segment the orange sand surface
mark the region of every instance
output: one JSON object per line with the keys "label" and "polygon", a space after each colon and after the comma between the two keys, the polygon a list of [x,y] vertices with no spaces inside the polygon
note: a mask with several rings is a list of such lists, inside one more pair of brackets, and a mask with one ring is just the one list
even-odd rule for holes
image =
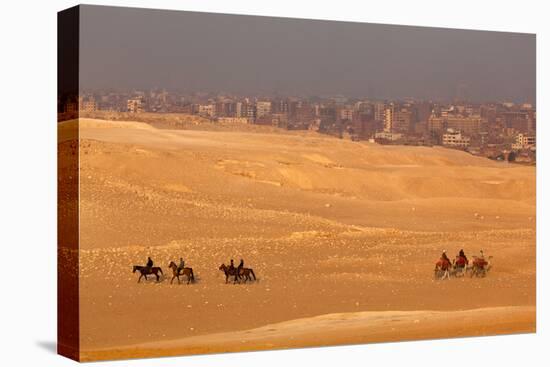
{"label": "orange sand surface", "polygon": [[469,310],[440,312],[424,311],[394,312],[390,311],[331,314],[273,324],[250,330],[212,334],[167,341],[145,343],[101,350],[87,351],[82,354],[83,360],[98,360],[140,358],[181,355],[276,349],[299,347],[307,347],[378,342],[407,341],[417,339],[492,335],[535,332],[535,307],[502,307]]}
{"label": "orange sand surface", "polygon": [[[309,132],[215,131],[158,129],[146,123],[81,119],[80,232],[81,343],[83,360],[260,349],[523,332],[535,330],[535,168],[492,161],[458,151],[441,148],[390,146],[342,140]],[[443,281],[434,280],[433,265],[444,248],[453,257],[462,247],[469,256],[482,250],[493,257],[493,268],[486,278],[460,278]],[[259,280],[248,284],[227,284],[218,266],[232,258],[253,268]],[[196,283],[170,285],[169,262],[182,256],[195,271]],[[138,284],[131,265],[143,265],[149,255],[166,274],[159,283],[151,279]],[[73,123],[62,123],[60,137]]]}

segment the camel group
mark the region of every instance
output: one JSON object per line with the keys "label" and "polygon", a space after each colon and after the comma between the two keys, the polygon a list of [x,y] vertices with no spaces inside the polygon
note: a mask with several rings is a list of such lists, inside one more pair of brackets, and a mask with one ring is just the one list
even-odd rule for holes
{"label": "camel group", "polygon": [[459,257],[451,262],[440,259],[436,264],[434,271],[434,275],[435,279],[443,280],[444,279],[449,279],[452,277],[463,277],[470,273],[470,277],[485,277],[492,267],[491,261],[494,256],[489,256],[487,259],[484,257],[473,256],[473,260],[469,263],[465,263]]}

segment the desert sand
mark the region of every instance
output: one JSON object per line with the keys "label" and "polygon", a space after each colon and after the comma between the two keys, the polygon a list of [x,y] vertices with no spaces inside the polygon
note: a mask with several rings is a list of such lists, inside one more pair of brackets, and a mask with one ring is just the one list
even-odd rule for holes
{"label": "desert sand", "polygon": [[[81,360],[91,360],[324,345],[529,332],[535,332],[535,168],[487,160],[458,151],[437,147],[383,146],[371,143],[342,140],[309,132],[247,130],[215,131],[158,129],[147,123],[80,119],[80,218]],[[442,281],[434,280],[433,265],[444,249],[453,257],[462,247],[469,256],[482,250],[493,257],[493,268],[486,278],[460,278]],[[259,280],[248,284],[227,284],[218,267],[232,258],[253,268]],[[168,263],[181,257],[195,270],[196,283],[170,285]],[[138,284],[131,265],[143,265],[149,255],[166,273],[159,283],[151,279]],[[71,121],[60,128],[71,129]]]}
{"label": "desert sand", "polygon": [[535,321],[535,307],[518,307],[485,308],[462,311],[420,311],[398,312],[386,311],[331,314],[268,325],[250,330],[219,333],[159,342],[150,342],[83,353],[84,360],[102,359],[107,355],[113,359],[146,358],[160,355],[169,356],[179,355],[184,351],[197,354],[289,348],[298,346],[303,347],[328,346],[336,344],[350,344],[379,342],[404,341],[419,339],[493,335],[531,330]]}

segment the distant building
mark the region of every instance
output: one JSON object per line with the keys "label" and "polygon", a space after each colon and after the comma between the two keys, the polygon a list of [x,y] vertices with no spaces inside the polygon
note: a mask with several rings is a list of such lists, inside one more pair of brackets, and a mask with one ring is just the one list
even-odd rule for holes
{"label": "distant building", "polygon": [[506,112],[502,114],[505,126],[509,128],[513,129],[519,132],[526,132],[530,130],[531,126],[531,123],[528,112],[518,111],[509,111],[511,112]]}
{"label": "distant building", "polygon": [[213,117],[215,114],[215,105],[209,104],[205,105],[199,105],[198,108],[198,113],[200,116],[209,117]]}
{"label": "distant building", "polygon": [[516,137],[516,142],[512,145],[512,149],[518,150],[529,149],[536,147],[536,136],[523,134],[519,133]]}
{"label": "distant building", "polygon": [[131,113],[139,113],[143,112],[142,101],[140,98],[135,98],[137,99],[129,99],[127,102],[127,111]]}
{"label": "distant building", "polygon": [[272,114],[272,120],[271,118],[272,124],[272,125],[280,127],[285,128],[288,126],[288,115],[285,113],[274,113],[276,114]]}
{"label": "distant building", "polygon": [[469,147],[470,143],[470,138],[463,136],[461,132],[453,129],[448,129],[446,133],[442,137],[442,141],[443,145],[448,147],[465,148]]}
{"label": "distant building", "polygon": [[417,122],[414,126],[413,132],[416,134],[421,134],[425,133],[428,129],[428,125],[427,121],[419,121],[421,122]]}
{"label": "distant building", "polygon": [[249,123],[255,123],[255,122],[257,115],[257,109],[255,105],[250,103],[245,103],[247,104],[243,105],[244,111],[244,116],[242,116],[247,118]]}
{"label": "distant building", "polygon": [[381,139],[391,141],[396,141],[402,138],[403,136],[403,134],[397,133],[387,132],[383,131],[385,132],[378,132],[374,134],[375,139]]}
{"label": "distant building", "polygon": [[218,117],[217,120],[219,123],[238,124],[244,124],[248,123],[248,119],[244,117]]}
{"label": "distant building", "polygon": [[238,117],[243,117],[243,115],[242,110],[243,112],[242,105],[243,105],[242,102],[236,102],[235,107],[235,116]]}
{"label": "distant building", "polygon": [[351,108],[344,108],[340,110],[340,119],[343,120],[352,121],[353,119],[353,109]]}
{"label": "distant building", "polygon": [[470,116],[466,117],[462,116],[456,116],[448,115],[446,119],[446,127],[449,129],[457,130],[466,135],[471,135],[479,133],[482,129],[482,118],[479,116]]}
{"label": "distant building", "polygon": [[446,127],[446,122],[444,118],[435,114],[432,113],[428,120],[428,131],[433,134],[437,134],[442,132],[445,131]]}
{"label": "distant building", "polygon": [[258,101],[256,104],[256,118],[260,118],[271,114],[271,102],[267,101]]}
{"label": "distant building", "polygon": [[79,111],[84,112],[95,112],[97,109],[97,104],[95,100],[96,99],[91,98],[85,99],[81,96],[79,99]]}
{"label": "distant building", "polygon": [[314,119],[310,125],[308,127],[309,130],[314,131],[319,131],[321,123],[321,119],[319,118],[315,119]]}
{"label": "distant building", "polygon": [[413,119],[413,115],[411,111],[404,109],[394,112],[392,118],[393,116],[391,131],[399,133],[409,133],[411,130]]}
{"label": "distant building", "polygon": [[484,131],[486,127],[487,120],[478,115],[466,116],[449,113],[453,111],[443,110],[439,116],[434,113],[428,118],[428,131],[433,134],[444,133],[447,129],[451,129],[455,131],[459,131],[463,134],[469,136],[478,134]]}
{"label": "distant building", "polygon": [[286,99],[281,99],[277,101],[272,105],[273,112],[283,114],[287,114],[290,112],[290,108],[289,101]]}
{"label": "distant building", "polygon": [[378,102],[374,104],[374,119],[377,121],[385,121],[385,108],[386,110],[385,104],[381,102]]}
{"label": "distant building", "polygon": [[392,131],[393,118],[394,112],[394,107],[392,103],[391,105],[384,109],[384,132],[389,133],[393,132]]}
{"label": "distant building", "polygon": [[293,109],[293,113],[290,119],[291,124],[298,129],[303,129],[308,127],[315,118],[315,110],[310,104],[306,102],[300,101],[300,102],[292,104]]}
{"label": "distant building", "polygon": [[226,103],[223,101],[219,101],[214,104],[214,106],[215,116],[220,117],[225,117],[229,116],[227,112]]}
{"label": "distant building", "polygon": [[533,105],[530,103],[524,103],[521,105],[521,109],[525,110],[529,110],[533,109]]}
{"label": "distant building", "polygon": [[398,109],[392,104],[385,109],[384,124],[384,132],[403,133],[408,133],[411,131],[412,123],[412,112],[404,108]]}
{"label": "distant building", "polygon": [[414,107],[416,111],[416,123],[420,122],[421,123],[427,123],[428,120],[431,114],[431,107],[432,109],[431,103],[427,102],[419,102],[421,103],[417,103]]}

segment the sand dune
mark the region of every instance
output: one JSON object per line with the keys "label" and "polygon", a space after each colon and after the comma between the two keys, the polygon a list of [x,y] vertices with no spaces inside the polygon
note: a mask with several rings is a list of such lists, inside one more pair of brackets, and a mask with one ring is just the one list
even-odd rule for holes
{"label": "sand dune", "polygon": [[[535,283],[535,168],[495,162],[462,152],[440,148],[389,146],[341,140],[309,132],[217,131],[157,129],[145,123],[81,119],[80,183],[81,261],[81,345],[89,357],[109,358],[126,357],[133,346],[156,341],[166,354],[258,348],[314,345],[320,344],[393,340],[401,336],[410,339],[448,336],[451,330],[463,330],[454,336],[533,331],[534,327]],[[433,281],[433,263],[444,248],[452,255],[462,247],[470,255],[482,250],[494,256],[495,267],[486,279],[467,278],[441,282]],[[396,329],[387,335],[388,327],[373,327],[373,315],[362,312],[409,311],[420,310],[446,311],[449,328],[422,328],[407,316],[398,322],[383,317],[379,323]],[[259,280],[250,284],[226,284],[218,266],[231,258],[242,259],[257,272]],[[198,281],[191,285],[169,285],[167,263],[182,256],[194,270]],[[160,283],[150,281],[138,284],[130,266],[144,263],[148,255],[166,272]],[[473,310],[463,316],[478,320],[494,312],[502,317],[493,328],[477,323],[467,329],[458,324],[459,310]],[[283,342],[291,334],[299,335],[302,321],[284,322],[306,318],[312,326],[290,344]],[[244,337],[251,343],[222,342],[227,332]],[[277,337],[270,337],[265,325],[277,325]],[[192,340],[204,340],[213,345],[212,350],[202,344],[185,344]],[[351,324],[359,324],[360,332],[349,335]],[[497,311],[472,311],[500,307]],[[68,123],[60,130],[75,128]]]}
{"label": "sand dune", "polygon": [[[108,190],[110,186],[133,188],[139,192],[152,191],[158,201],[170,200],[172,193],[166,188],[182,186],[197,194],[190,201],[206,207],[212,197],[225,193],[223,201],[214,200],[216,206],[224,206],[229,211],[273,210],[318,216],[359,225],[432,230],[434,221],[429,218],[439,218],[436,228],[469,228],[473,224],[475,228],[514,227],[532,226],[535,209],[535,183],[534,168],[497,163],[461,152],[438,148],[408,147],[391,147],[345,141],[317,135],[303,135],[161,130],[144,128],[142,123],[105,122],[83,119],[80,136],[84,139],[84,178],[99,183]],[[113,172],[116,180],[102,180],[86,170]],[[165,190],[157,192],[159,181]],[[126,181],[140,182],[137,186]],[[444,212],[451,212],[448,219]],[[381,215],[368,215],[375,212]]]}
{"label": "sand dune", "polygon": [[163,355],[167,356],[203,353],[212,353],[319,346],[373,342],[407,341],[422,338],[459,337],[474,335],[496,335],[501,334],[535,332],[535,307],[498,307],[446,312],[430,311],[396,311],[341,313],[324,315],[288,321],[249,330],[221,333],[161,342],[151,342],[101,350],[83,351],[82,360],[92,360],[128,358],[140,358]]}

